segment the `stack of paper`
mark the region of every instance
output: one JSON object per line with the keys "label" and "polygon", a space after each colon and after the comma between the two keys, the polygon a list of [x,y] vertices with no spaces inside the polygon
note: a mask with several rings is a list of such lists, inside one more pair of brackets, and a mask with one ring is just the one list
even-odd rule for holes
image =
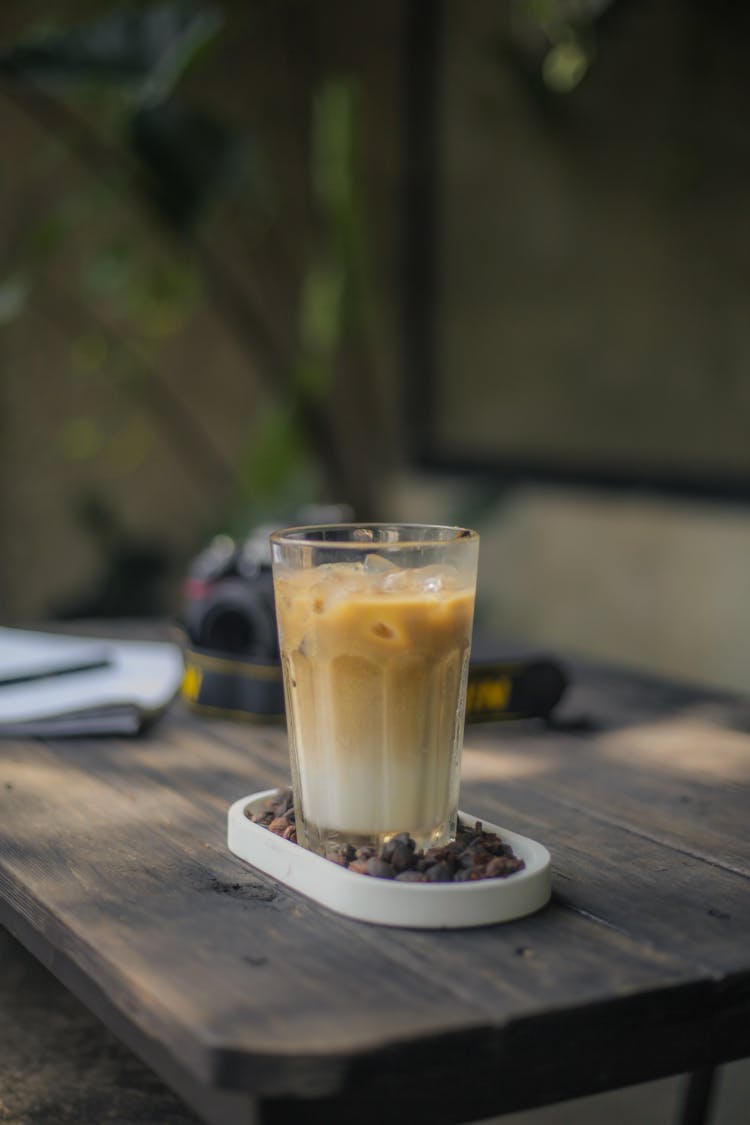
{"label": "stack of paper", "polygon": [[181,649],[175,644],[158,642],[99,640],[0,627],[0,735],[52,737],[88,735],[135,734],[163,711],[178,692],[183,674]]}

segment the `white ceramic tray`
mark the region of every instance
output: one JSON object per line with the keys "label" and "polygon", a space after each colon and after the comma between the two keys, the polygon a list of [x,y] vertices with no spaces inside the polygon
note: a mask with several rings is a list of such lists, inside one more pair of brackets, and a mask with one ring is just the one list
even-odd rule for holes
{"label": "white ceramic tray", "polygon": [[[334,911],[358,920],[395,927],[438,928],[464,928],[508,921],[532,913],[546,904],[550,896],[550,853],[540,843],[485,821],[482,827],[500,835],[524,861],[526,867],[510,876],[464,883],[412,884],[374,878],[351,872],[255,824],[244,814],[247,807],[260,811],[263,801],[277,790],[266,790],[239,799],[232,804],[228,813],[228,847],[234,854],[271,877]],[[473,824],[477,817],[460,812],[463,821]]]}

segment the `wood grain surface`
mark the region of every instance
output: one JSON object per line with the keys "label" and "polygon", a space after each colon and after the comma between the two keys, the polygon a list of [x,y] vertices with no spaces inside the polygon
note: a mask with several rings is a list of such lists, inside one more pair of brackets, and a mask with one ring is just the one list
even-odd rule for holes
{"label": "wood grain surface", "polygon": [[750,1053],[750,708],[747,703],[622,672],[580,666],[558,730],[508,723],[467,729],[462,807],[546,843],[553,855],[553,901],[541,913],[514,922],[470,931],[395,930],[349,921],[274,883],[233,857],[226,848],[226,810],[233,799],[288,779],[286,740],[283,729],[195,719],[178,706],[142,740],[0,741],[0,920],[211,1122],[322,1120],[383,1121],[413,1121],[421,1112],[433,1122],[457,1122],[694,1068]]}

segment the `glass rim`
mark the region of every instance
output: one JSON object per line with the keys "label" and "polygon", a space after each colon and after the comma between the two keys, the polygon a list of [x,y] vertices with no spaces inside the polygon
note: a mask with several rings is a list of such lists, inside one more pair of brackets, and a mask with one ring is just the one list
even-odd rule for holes
{"label": "glass rim", "polygon": [[[352,551],[401,549],[406,548],[447,546],[462,542],[479,542],[479,533],[471,529],[452,525],[388,522],[362,522],[354,521],[280,528],[269,536],[271,543],[280,545],[311,546]],[[453,532],[450,536],[435,536],[423,538],[404,538],[395,540],[339,539],[311,538],[310,533],[317,533],[358,530],[364,531],[395,530],[441,532]]]}

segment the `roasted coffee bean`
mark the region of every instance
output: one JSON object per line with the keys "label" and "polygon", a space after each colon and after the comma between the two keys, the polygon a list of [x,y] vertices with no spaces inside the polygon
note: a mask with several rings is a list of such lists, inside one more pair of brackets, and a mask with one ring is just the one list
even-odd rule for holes
{"label": "roasted coffee bean", "polygon": [[340,843],[335,845],[326,853],[326,857],[338,865],[343,866],[347,866],[355,857],[355,848],[350,844],[344,843]]}
{"label": "roasted coffee bean", "polygon": [[447,863],[441,861],[435,863],[426,870],[424,874],[424,882],[447,882],[452,881],[453,876],[450,868]]}
{"label": "roasted coffee bean", "polygon": [[268,826],[269,830],[275,834],[282,835],[290,827],[290,823],[287,818],[282,816],[283,817],[278,817],[271,821]]}
{"label": "roasted coffee bean", "polygon": [[381,858],[389,862],[395,850],[402,847],[406,848],[413,852],[416,850],[416,843],[408,833],[404,832],[391,837],[381,848],[379,854]]}
{"label": "roasted coffee bean", "polygon": [[433,857],[436,863],[444,866],[448,868],[452,875],[458,864],[458,856],[451,846],[447,846],[434,850]]}
{"label": "roasted coffee bean", "polygon": [[286,817],[294,808],[290,799],[285,798],[275,802],[270,810],[276,818]]}
{"label": "roasted coffee bean", "polygon": [[[384,844],[378,854],[373,846],[363,846],[356,849],[351,843],[343,842],[333,846],[327,856],[331,861],[356,873],[410,883],[425,882],[462,882],[505,877],[523,868],[525,864],[500,837],[484,829],[481,821],[476,821],[473,827],[462,822],[458,823],[456,839],[442,846],[417,851],[415,841],[407,832],[399,833]],[[280,790],[263,801],[262,809],[254,814],[246,809],[245,814],[255,823],[297,844],[292,789]]]}
{"label": "roasted coffee bean", "polygon": [[513,873],[518,870],[522,862],[515,857],[501,856],[496,856],[487,864],[486,871],[486,877],[490,878],[503,877]]}
{"label": "roasted coffee bean", "polygon": [[291,800],[287,797],[286,792],[282,793],[278,791],[264,800],[263,805],[264,810],[272,812],[277,816],[282,815],[286,808],[291,807]]}
{"label": "roasted coffee bean", "polygon": [[398,873],[403,872],[413,867],[415,863],[415,856],[413,848],[403,843],[397,843],[391,853],[390,861],[394,869]]}
{"label": "roasted coffee bean", "polygon": [[394,878],[395,872],[392,865],[376,856],[372,856],[367,862],[367,868],[368,874],[374,877],[385,879],[390,879]]}

